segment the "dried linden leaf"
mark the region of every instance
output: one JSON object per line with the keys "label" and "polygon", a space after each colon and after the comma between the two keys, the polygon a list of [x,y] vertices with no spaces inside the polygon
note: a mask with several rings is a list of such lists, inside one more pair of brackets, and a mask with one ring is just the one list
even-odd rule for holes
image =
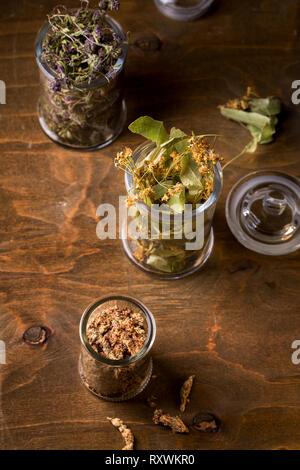
{"label": "dried linden leaf", "polygon": [[162,121],[158,121],[148,116],[142,116],[135,121],[129,125],[129,130],[134,133],[141,135],[146,138],[156,143],[158,146],[161,145],[169,139],[169,137]]}
{"label": "dried linden leaf", "polygon": [[195,192],[199,192],[202,188],[202,184],[199,171],[197,164],[190,153],[187,160],[186,159],[184,170],[181,172],[180,177],[182,183],[183,183],[185,187],[189,189],[189,193],[191,194]]}

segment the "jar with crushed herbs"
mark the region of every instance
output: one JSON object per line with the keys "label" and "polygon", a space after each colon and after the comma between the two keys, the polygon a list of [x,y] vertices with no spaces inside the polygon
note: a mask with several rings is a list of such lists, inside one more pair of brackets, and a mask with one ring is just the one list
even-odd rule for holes
{"label": "jar with crushed herbs", "polygon": [[106,15],[107,4],[102,2],[102,6],[94,9],[89,9],[89,1],[84,1],[79,8],[70,10],[65,7],[58,7],[48,17],[48,22],[43,26],[38,34],[35,48],[36,58],[40,71],[40,96],[38,106],[38,116],[40,124],[46,135],[56,142],[71,148],[89,150],[102,148],[116,139],[122,131],[126,120],[126,107],[123,94],[123,72],[128,50],[127,38],[121,26],[113,19]]}
{"label": "jar with crushed herbs", "polygon": [[150,353],[156,334],[156,327],[153,315],[143,304],[133,298],[120,296],[113,296],[98,300],[88,307],[81,318],[80,327],[81,351],[79,363],[79,372],[84,385],[93,393],[99,397],[109,401],[123,401],[134,397],[146,387],[151,377],[152,371],[152,361]]}
{"label": "jar with crushed herbs", "polygon": [[149,140],[134,151],[128,148],[118,154],[115,165],[124,170],[127,193],[128,217],[123,220],[122,239],[125,252],[131,261],[143,270],[157,275],[163,278],[180,278],[196,271],[207,261],[212,250],[214,242],[212,223],[217,202],[222,190],[222,170],[219,158],[205,136],[189,136],[180,130],[173,127],[168,134],[162,123],[146,116],[139,119],[129,126],[130,131],[141,134]]}

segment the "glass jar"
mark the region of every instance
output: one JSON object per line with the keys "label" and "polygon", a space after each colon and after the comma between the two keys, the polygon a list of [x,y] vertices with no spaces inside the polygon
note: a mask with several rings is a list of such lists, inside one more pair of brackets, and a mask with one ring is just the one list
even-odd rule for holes
{"label": "glass jar", "polygon": [[[126,106],[123,94],[123,71],[128,51],[128,45],[123,42],[121,55],[114,66],[114,77],[109,73],[89,84],[71,87],[64,83],[59,90],[54,86],[56,77],[55,73],[46,64],[41,61],[42,47],[45,36],[50,27],[47,22],[41,29],[37,37],[35,48],[36,59],[40,70],[40,96],[38,104],[38,116],[41,127],[48,137],[59,144],[76,149],[90,150],[103,148],[111,143],[119,136],[123,129],[126,121]],[[111,18],[107,17],[106,21],[122,39],[126,41],[126,36],[120,25]]]}
{"label": "glass jar", "polygon": [[194,20],[204,15],[213,4],[215,0],[154,0],[157,7],[164,15],[172,19],[185,21]]}
{"label": "glass jar", "polygon": [[[164,279],[178,279],[193,273],[202,267],[209,257],[213,248],[214,238],[212,225],[216,204],[222,191],[222,170],[219,161],[214,167],[214,185],[213,190],[208,200],[193,210],[185,210],[183,214],[173,214],[168,206],[161,206],[157,209],[149,206],[140,200],[136,200],[128,209],[127,218],[123,217],[122,226],[122,241],[125,252],[130,260],[140,268],[149,273],[155,274]],[[133,155],[135,161],[145,158],[155,147],[155,143],[147,142],[136,149]],[[131,174],[125,173],[125,183],[127,192],[133,201],[137,197]]]}
{"label": "glass jar", "polygon": [[228,195],[226,203],[226,218],[230,229],[238,241],[247,248],[262,254],[276,256],[283,255],[297,251],[300,247],[300,180],[296,177],[277,170],[270,170],[266,169],[253,172],[240,179],[232,188]]}
{"label": "glass jar", "polygon": [[[92,393],[101,398],[110,401],[124,401],[132,398],[144,390],[150,380],[152,373],[152,359],[149,353],[155,340],[156,332],[156,326],[154,317],[147,307],[134,298],[122,296],[111,296],[97,300],[87,308],[83,314],[80,322],[79,331],[81,342],[81,351],[79,363],[79,370],[80,376],[84,384]],[[89,318],[94,311],[100,306],[106,308],[113,305],[116,302],[120,302],[129,307],[139,311],[142,315],[144,319],[144,325],[147,332],[147,337],[145,343],[140,351],[134,356],[127,359],[114,360],[106,358],[100,355],[93,349],[88,340],[86,330]]]}

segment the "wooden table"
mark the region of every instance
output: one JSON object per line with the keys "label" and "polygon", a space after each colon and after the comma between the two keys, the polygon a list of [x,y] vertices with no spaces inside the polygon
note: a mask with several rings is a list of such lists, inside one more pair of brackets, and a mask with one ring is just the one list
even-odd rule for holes
{"label": "wooden table", "polygon": [[[144,113],[186,130],[221,134],[217,147],[227,161],[249,141],[246,130],[220,116],[217,106],[236,96],[242,95],[248,85],[254,85],[262,96],[277,94],[283,99],[285,109],[279,136],[275,143],[261,147],[255,154],[249,154],[225,170],[223,192],[216,211],[214,252],[204,270],[183,280],[167,282],[148,276],[129,263],[118,240],[99,241],[96,235],[96,208],[103,202],[117,204],[119,195],[125,194],[123,175],[114,168],[113,157],[123,145],[136,146],[142,140],[125,130],[117,142],[103,150],[92,153],[79,153],[66,150],[48,140],[39,127],[36,114],[36,105],[39,93],[39,79],[33,48],[36,32],[57,0],[12,0],[1,8],[0,35],[0,78],[7,84],[7,105],[0,105],[0,199],[1,203],[0,250],[1,290],[0,338],[7,344],[7,365],[0,365],[2,385],[0,424],[0,447],[7,449],[117,449],[122,446],[121,436],[106,420],[107,415],[120,417],[131,427],[137,438],[136,449],[300,449],[300,366],[293,365],[291,343],[300,337],[299,299],[299,256],[266,257],[247,250],[236,241],[226,224],[224,209],[227,192],[239,178],[255,169],[274,168],[299,176],[299,108],[291,103],[291,82],[300,78],[300,3],[296,0],[220,0],[209,14],[195,23],[176,22],[161,16],[151,0],[123,0],[118,19],[131,34],[131,47],[126,70],[128,123]],[[156,378],[141,396],[129,402],[113,404],[102,401],[91,395],[81,384],[77,369],[79,349],[78,323],[83,310],[92,300],[111,293],[130,295],[143,300],[155,315],[158,330],[153,352]],[[191,428],[190,435],[177,435],[152,423],[153,410],[146,404],[147,395],[156,394],[159,406],[172,413],[178,413],[178,392],[183,381],[190,373],[197,376],[184,420],[189,426],[197,412],[211,412],[220,418],[222,426],[217,434],[202,434]],[[49,328],[50,336],[44,345],[30,346],[21,339],[25,330],[35,325]],[[74,6],[77,2],[69,0],[65,4]]]}

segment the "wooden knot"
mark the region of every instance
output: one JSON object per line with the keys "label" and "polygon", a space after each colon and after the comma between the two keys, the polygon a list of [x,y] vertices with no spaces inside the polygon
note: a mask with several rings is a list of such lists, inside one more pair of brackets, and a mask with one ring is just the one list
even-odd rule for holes
{"label": "wooden knot", "polygon": [[134,45],[143,51],[147,52],[152,51],[156,51],[160,50],[162,45],[161,41],[155,34],[151,33],[147,33],[141,37],[136,39],[134,43]]}
{"label": "wooden knot", "polygon": [[219,419],[214,416],[213,414],[207,413],[199,413],[193,417],[193,427],[198,431],[204,433],[214,433],[218,431],[220,427],[221,424]]}
{"label": "wooden knot", "polygon": [[39,345],[43,344],[47,341],[51,334],[51,330],[47,327],[43,326],[34,326],[29,328],[24,332],[23,337],[24,342],[31,345]]}

